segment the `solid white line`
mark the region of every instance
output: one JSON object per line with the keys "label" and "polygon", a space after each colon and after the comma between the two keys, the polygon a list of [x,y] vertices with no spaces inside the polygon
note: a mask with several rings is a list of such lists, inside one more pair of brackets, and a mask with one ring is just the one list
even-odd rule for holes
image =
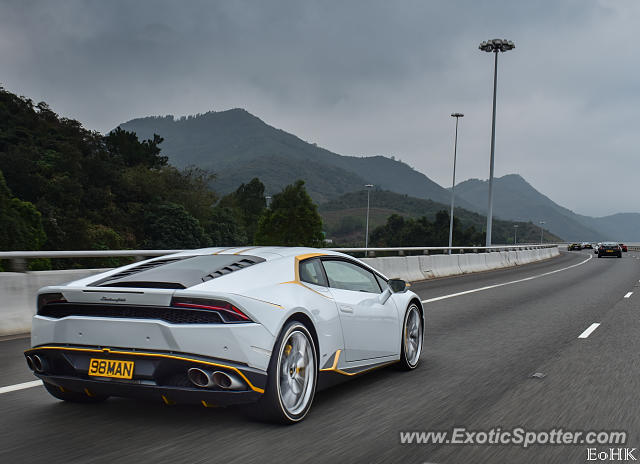
{"label": "solid white line", "polygon": [[630,298],[630,297],[633,293],[634,292],[629,292],[623,297],[626,298]]}
{"label": "solid white line", "polygon": [[41,386],[42,382],[40,379],[35,381],[27,382],[8,386],[0,387],[0,394],[2,394],[14,391]]}
{"label": "solid white line", "polygon": [[599,327],[600,323],[594,323],[586,329],[578,338],[584,338],[582,339],[589,337],[589,336],[593,331]]}
{"label": "solid white line", "polygon": [[587,262],[592,259],[591,254],[587,259],[579,263],[560,269],[529,277],[521,279],[474,289],[456,293],[428,299],[422,301],[422,303],[427,303],[455,297],[477,292],[500,287],[512,284],[519,283],[535,279],[573,268],[581,265]]}

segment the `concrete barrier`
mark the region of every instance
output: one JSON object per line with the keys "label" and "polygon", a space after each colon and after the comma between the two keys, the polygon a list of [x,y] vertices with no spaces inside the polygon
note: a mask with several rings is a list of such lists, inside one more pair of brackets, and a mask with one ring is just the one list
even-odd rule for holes
{"label": "concrete barrier", "polygon": [[[559,251],[556,247],[548,249],[443,255],[431,255],[366,258],[362,260],[390,278],[399,278],[409,281],[417,281],[511,267],[550,258],[559,255]],[[50,285],[56,285],[90,276],[106,269],[42,271],[21,273],[7,272],[0,273],[0,336],[30,332],[31,319],[36,310],[35,296],[38,289]]]}
{"label": "concrete barrier", "polygon": [[[399,278],[410,281],[425,280],[442,277],[506,268],[523,265],[548,259],[559,256],[559,248],[553,248],[511,251],[505,251],[486,253],[476,253],[445,255],[373,258],[364,259],[365,262],[390,278]],[[415,268],[418,261],[419,266]]]}
{"label": "concrete barrier", "polygon": [[6,272],[0,272],[0,336],[30,332],[31,328],[31,319],[36,311],[36,293],[40,288],[51,285],[56,285],[90,276],[105,271],[101,269],[85,270],[41,271],[28,272],[24,273]]}
{"label": "concrete barrier", "polygon": [[458,261],[460,268],[463,273],[469,273],[482,272],[490,269],[487,265],[487,257],[485,253],[480,253],[478,254],[474,253],[470,254],[458,255],[459,257]]}
{"label": "concrete barrier", "polygon": [[430,255],[431,261],[432,271],[435,277],[445,277],[454,275],[458,275],[463,273],[459,266],[459,262],[458,257],[461,255]]}

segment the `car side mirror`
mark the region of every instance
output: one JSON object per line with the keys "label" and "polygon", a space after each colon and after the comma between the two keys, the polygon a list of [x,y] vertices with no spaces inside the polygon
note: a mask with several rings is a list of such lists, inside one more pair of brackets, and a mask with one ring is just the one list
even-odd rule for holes
{"label": "car side mirror", "polygon": [[391,289],[392,293],[403,293],[407,291],[408,286],[406,281],[399,279],[390,279],[388,282],[389,288]]}

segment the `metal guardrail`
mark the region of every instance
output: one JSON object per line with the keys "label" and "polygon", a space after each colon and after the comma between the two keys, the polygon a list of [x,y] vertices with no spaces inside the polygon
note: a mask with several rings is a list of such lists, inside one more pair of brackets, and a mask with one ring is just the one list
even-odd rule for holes
{"label": "metal guardrail", "polygon": [[[41,258],[100,258],[123,257],[134,257],[137,261],[145,258],[161,256],[181,252],[187,250],[81,250],[79,251],[10,251],[0,252],[0,260],[9,260],[11,264],[11,270],[18,272],[23,272],[27,270],[27,260]],[[426,255],[432,252],[439,252],[444,253],[450,250],[460,253],[471,252],[477,253],[482,252],[526,250],[555,247],[562,244],[550,244],[536,245],[531,244],[527,245],[504,245],[488,247],[382,247],[356,248],[324,248],[327,250],[348,253],[364,253],[368,256],[372,257],[379,253],[396,253],[401,256],[408,252],[421,252]]]}

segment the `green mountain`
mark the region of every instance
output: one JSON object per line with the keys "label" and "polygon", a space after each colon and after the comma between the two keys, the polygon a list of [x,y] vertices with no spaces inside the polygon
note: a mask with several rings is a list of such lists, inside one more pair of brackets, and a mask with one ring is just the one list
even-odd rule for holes
{"label": "green mountain", "polygon": [[[119,127],[136,133],[141,140],[152,137],[155,132],[164,138],[163,153],[168,156],[171,163],[179,167],[193,165],[214,171],[218,176],[212,187],[223,194],[234,190],[239,184],[248,182],[254,177],[259,177],[265,184],[267,193],[276,192],[298,179],[304,180],[308,191],[316,202],[321,203],[350,191],[362,189],[365,184],[371,183],[382,189],[445,203],[449,201],[450,193],[423,174],[400,161],[382,156],[363,157],[343,156],[304,141],[294,135],[268,125],[255,116],[242,109],[234,109],[226,111],[213,112],[176,119],[172,116],[139,118],[128,121]],[[461,206],[471,207],[462,201]]]}
{"label": "green mountain", "polygon": [[[366,216],[367,193],[362,191],[348,193],[319,206],[319,211],[322,217],[327,237],[342,245],[361,245],[364,240],[364,235]],[[370,231],[386,223],[388,217],[393,214],[416,218],[424,216],[433,221],[440,210],[449,211],[449,206],[441,203],[417,198],[389,191],[373,190],[370,194],[370,220],[369,227]],[[493,229],[494,243],[512,244],[514,240],[514,225],[518,225],[518,243],[537,243],[540,238],[540,227],[536,224],[525,222],[504,221],[494,218]],[[461,208],[455,208],[454,217],[460,221],[464,229],[473,226],[478,232],[484,230],[486,226],[486,216]],[[545,230],[544,235],[545,242],[559,242],[563,241],[557,236]]]}
{"label": "green mountain", "polygon": [[[559,205],[538,191],[516,173],[494,179],[494,217],[507,220],[538,222],[542,220],[549,231],[570,241],[598,241],[607,240],[640,241],[640,213],[627,213],[598,218],[580,215]],[[488,181],[471,179],[456,185],[456,196],[471,204],[474,211],[486,214],[487,208]]]}
{"label": "green mountain", "polygon": [[[373,184],[378,188],[447,205],[450,200],[450,192],[401,161],[382,156],[360,157],[339,155],[269,125],[241,108],[178,118],[171,116],[154,116],[130,120],[119,127],[136,133],[140,139],[151,139],[155,133],[164,138],[162,150],[172,164],[181,167],[193,165],[216,172],[216,178],[212,185],[213,189],[222,194],[234,191],[239,185],[257,177],[265,183],[267,194],[273,194],[298,179],[302,179],[315,202],[320,204],[336,199],[350,192],[360,191],[364,195],[364,184]],[[518,175],[514,174],[495,179],[494,204],[494,218],[525,223],[543,220],[548,231],[566,240],[609,240],[640,241],[640,213],[627,213],[598,218],[579,215],[557,204],[534,188]],[[460,208],[486,215],[488,182],[470,178],[456,187],[456,203]],[[398,205],[371,213],[381,216],[402,207]]]}

